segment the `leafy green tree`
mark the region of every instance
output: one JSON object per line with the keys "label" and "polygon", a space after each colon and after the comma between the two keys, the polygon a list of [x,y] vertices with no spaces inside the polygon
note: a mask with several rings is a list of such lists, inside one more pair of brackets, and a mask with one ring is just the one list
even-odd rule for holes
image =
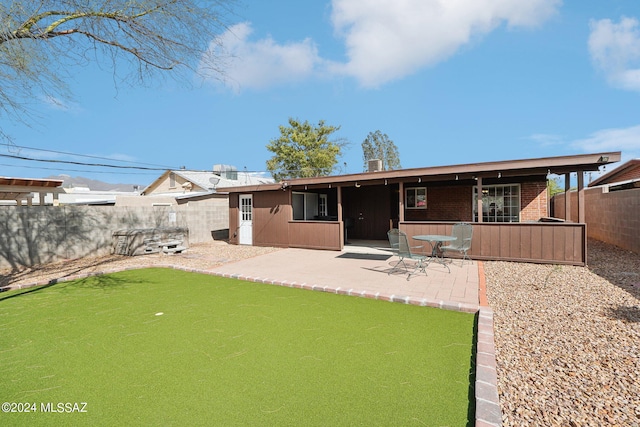
{"label": "leafy green tree", "polygon": [[557,194],[562,193],[564,192],[564,188],[560,185],[557,179],[549,178],[547,181],[547,185],[549,197],[552,197]]}
{"label": "leafy green tree", "polygon": [[400,169],[401,167],[398,149],[392,140],[385,134],[378,130],[374,132],[370,132],[362,144],[364,166],[364,170],[368,171],[368,161],[370,160],[377,159],[382,161],[382,170],[391,170]]}
{"label": "leafy green tree", "polygon": [[338,158],[342,156],[342,150],[348,144],[342,139],[330,139],[331,135],[340,129],[340,126],[334,126],[326,125],[324,120],[320,120],[317,126],[311,124],[307,121],[301,122],[297,119],[289,118],[289,126],[279,126],[280,134],[279,138],[272,139],[266,147],[274,156],[266,162],[266,167],[276,181],[288,178],[297,178],[323,176],[330,175],[338,162]]}
{"label": "leafy green tree", "polygon": [[[199,0],[1,0],[0,5],[0,110],[0,118],[5,114],[26,124],[33,118],[29,113],[34,100],[47,99],[52,102],[71,98],[67,82],[72,79],[70,70],[94,62],[114,72],[114,81],[136,84],[145,83],[153,74],[171,71],[171,75],[178,76],[180,72],[198,70],[211,75],[222,75],[222,52],[211,47],[220,45],[219,33],[226,28],[224,19],[231,11],[232,0],[203,1]],[[115,68],[127,61],[134,67]],[[118,75],[122,70],[127,70],[126,74]],[[0,136],[4,135],[0,124]]]}

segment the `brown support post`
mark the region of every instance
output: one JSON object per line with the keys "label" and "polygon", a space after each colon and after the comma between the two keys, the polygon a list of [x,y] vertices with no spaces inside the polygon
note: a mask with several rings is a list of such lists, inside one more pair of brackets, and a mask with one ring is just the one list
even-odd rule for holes
{"label": "brown support post", "polygon": [[578,223],[586,223],[585,197],[584,180],[584,172],[580,170],[577,172],[578,196],[577,206],[578,210]]}
{"label": "brown support post", "polygon": [[403,182],[399,182],[399,223],[404,222],[405,218],[404,205],[404,187]]}
{"label": "brown support post", "polygon": [[482,223],[483,221],[483,204],[482,181],[482,177],[478,177],[477,180],[477,192],[478,196],[477,205],[478,218],[478,222]]}
{"label": "brown support post", "polygon": [[344,225],[343,218],[342,195],[342,186],[337,186],[337,208],[338,220],[341,225],[340,230],[340,249],[342,250],[344,247]]}
{"label": "brown support post", "polygon": [[571,205],[570,182],[570,173],[566,173],[565,176],[565,190],[565,221],[572,222],[571,217]]}

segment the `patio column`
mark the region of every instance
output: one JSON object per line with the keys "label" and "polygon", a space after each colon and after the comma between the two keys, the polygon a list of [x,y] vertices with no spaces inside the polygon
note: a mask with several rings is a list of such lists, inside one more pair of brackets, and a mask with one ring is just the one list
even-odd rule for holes
{"label": "patio column", "polygon": [[404,187],[403,182],[399,182],[399,223],[404,222],[405,218],[404,205],[405,205],[404,198]]}
{"label": "patio column", "polygon": [[477,202],[478,222],[482,223],[483,221],[483,204],[482,181],[482,177],[477,177],[477,193],[478,195]]}
{"label": "patio column", "polygon": [[571,205],[570,182],[570,173],[565,173],[565,189],[564,187],[565,193],[565,218],[564,216],[565,221],[571,222]]}
{"label": "patio column", "polygon": [[342,224],[339,231],[340,235],[340,245],[341,249],[344,248],[345,240],[344,231],[345,229],[343,219],[342,193],[342,186],[337,186],[337,219],[340,224]]}
{"label": "patio column", "polygon": [[342,186],[338,186],[337,189],[337,209],[338,221],[343,221],[343,217],[342,198]]}
{"label": "patio column", "polygon": [[578,223],[586,223],[585,204],[585,200],[584,177],[584,171],[581,170],[577,172],[578,181],[577,179],[578,191],[578,198],[577,202],[578,214]]}

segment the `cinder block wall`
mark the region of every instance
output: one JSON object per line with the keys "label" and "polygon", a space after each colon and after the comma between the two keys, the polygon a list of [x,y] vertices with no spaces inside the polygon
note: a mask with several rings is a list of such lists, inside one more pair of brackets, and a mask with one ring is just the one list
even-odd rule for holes
{"label": "cinder block wall", "polygon": [[30,207],[6,206],[0,207],[0,268],[17,268],[36,265],[62,259],[72,259],[87,256],[99,256],[111,253],[112,233],[116,230],[167,227],[185,227],[189,229],[189,244],[212,241],[211,231],[228,227],[228,206],[226,198],[200,201],[176,206],[130,207],[108,206],[34,206]]}
{"label": "cinder block wall", "polygon": [[[585,189],[585,217],[587,225],[587,236],[640,254],[640,189],[632,189],[603,193],[601,187]],[[553,197],[554,216],[565,219],[565,193]],[[577,205],[577,192],[573,190],[570,194],[571,200],[571,221],[576,222],[578,218]]]}

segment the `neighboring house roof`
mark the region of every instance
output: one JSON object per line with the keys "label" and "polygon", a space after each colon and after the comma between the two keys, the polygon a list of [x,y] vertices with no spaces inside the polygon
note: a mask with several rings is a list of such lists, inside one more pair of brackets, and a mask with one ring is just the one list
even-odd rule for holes
{"label": "neighboring house roof", "polygon": [[245,172],[236,172],[237,179],[229,179],[213,172],[203,171],[167,170],[158,178],[154,181],[142,191],[142,195],[150,195],[160,184],[168,179],[172,173],[181,178],[192,185],[188,188],[183,185],[173,190],[159,192],[154,192],[153,195],[172,195],[190,193],[191,195],[213,193],[217,192],[217,188],[251,185],[258,185],[274,183],[273,179],[264,177],[256,174]]}
{"label": "neighboring house roof", "polygon": [[477,178],[502,177],[543,176],[550,174],[564,174],[579,171],[597,171],[601,166],[620,161],[621,152],[602,153],[564,156],[517,160],[430,167],[361,173],[357,174],[304,178],[288,179],[276,184],[256,186],[229,187],[225,188],[218,186],[219,191],[236,192],[266,191],[290,187],[302,188],[320,185],[342,185],[391,183],[416,179],[416,182],[437,181],[451,181]]}
{"label": "neighboring house roof", "polygon": [[618,183],[627,182],[640,179],[640,159],[633,159],[628,161],[609,172],[601,176],[590,183],[589,187]]}

